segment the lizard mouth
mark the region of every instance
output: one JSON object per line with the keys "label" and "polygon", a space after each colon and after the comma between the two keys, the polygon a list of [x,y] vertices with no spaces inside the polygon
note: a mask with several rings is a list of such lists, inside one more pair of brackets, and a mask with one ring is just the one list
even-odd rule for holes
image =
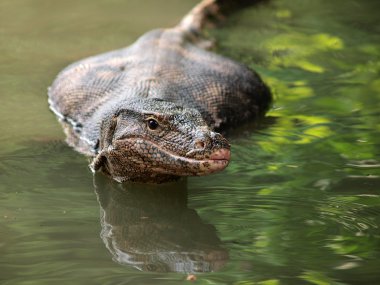
{"label": "lizard mouth", "polygon": [[189,176],[194,175],[198,176],[207,175],[216,172],[221,171],[227,167],[229,163],[230,157],[230,150],[225,148],[221,149],[214,150],[207,158],[191,158],[184,156],[177,155],[158,146],[155,143],[149,142],[157,149],[161,155],[167,158],[166,162],[154,169],[156,171],[162,173],[169,174],[173,174],[181,176]]}
{"label": "lizard mouth", "polygon": [[226,149],[219,149],[212,153],[209,158],[203,159],[190,158],[169,154],[173,157],[171,158],[176,161],[184,167],[181,169],[175,169],[176,174],[182,176],[196,175],[198,176],[207,175],[216,172],[221,171],[227,167],[229,163],[230,157],[230,150]]}
{"label": "lizard mouth", "polygon": [[[139,139],[133,138],[135,148],[134,146],[133,152],[142,159],[135,163],[136,167],[142,166],[147,173],[154,174],[165,174],[181,176],[200,176],[209,174],[223,170],[228,166],[230,159],[230,150],[227,148],[219,148],[212,151],[208,156],[191,158],[174,153],[166,149],[154,142],[144,139]],[[131,146],[131,138],[116,141],[112,152],[125,152],[127,145]],[[128,149],[128,153],[131,153],[131,149]],[[119,164],[124,162],[118,161]],[[125,163],[129,163],[126,160]]]}
{"label": "lizard mouth", "polygon": [[209,158],[209,159],[204,160],[200,160],[202,165],[202,167],[201,167],[205,172],[205,174],[211,173],[223,170],[225,168],[226,168],[229,163],[230,157],[230,151],[229,149],[223,148],[224,149],[219,149],[212,152]]}

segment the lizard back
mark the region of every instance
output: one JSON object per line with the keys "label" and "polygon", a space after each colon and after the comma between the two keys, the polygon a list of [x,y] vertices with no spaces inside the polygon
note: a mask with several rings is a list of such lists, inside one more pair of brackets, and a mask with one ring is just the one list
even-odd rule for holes
{"label": "lizard back", "polygon": [[122,100],[132,97],[157,98],[173,102],[188,107],[198,109],[210,127],[218,129],[233,126],[263,114],[267,111],[270,101],[270,92],[257,74],[245,66],[232,60],[206,50],[200,47],[189,38],[188,34],[179,28],[152,30],[140,38],[131,46],[81,60],[69,66],[60,73],[49,91],[50,102],[53,108],[64,116],[82,125],[86,124],[87,120],[91,119],[91,115],[107,101]]}

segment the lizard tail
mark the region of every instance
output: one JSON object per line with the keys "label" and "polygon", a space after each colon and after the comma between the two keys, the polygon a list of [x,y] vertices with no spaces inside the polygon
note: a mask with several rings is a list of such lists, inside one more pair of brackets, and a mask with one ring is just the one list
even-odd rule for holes
{"label": "lizard tail", "polygon": [[181,29],[189,33],[194,34],[200,34],[205,26],[209,24],[223,20],[227,14],[229,14],[236,10],[246,7],[265,0],[203,0],[195,6],[189,13],[185,15],[181,21],[177,26]]}
{"label": "lizard tail", "polygon": [[178,27],[190,33],[199,34],[207,23],[208,23],[210,18],[214,18],[219,16],[219,5],[217,4],[218,0],[203,0],[198,4],[187,14],[183,18],[179,24]]}

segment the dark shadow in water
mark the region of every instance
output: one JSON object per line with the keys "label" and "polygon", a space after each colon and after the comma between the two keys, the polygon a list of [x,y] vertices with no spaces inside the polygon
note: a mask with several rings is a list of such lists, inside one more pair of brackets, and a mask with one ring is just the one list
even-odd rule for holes
{"label": "dark shadow in water", "polygon": [[228,261],[228,251],[223,248],[214,226],[203,222],[196,211],[187,207],[187,190],[186,181],[157,185],[131,184],[120,184],[112,181],[101,175],[95,175],[94,181],[95,189],[100,205],[101,218],[100,220],[102,229],[101,236],[106,246],[113,256],[114,260],[121,264],[129,265],[144,271],[167,272],[181,272],[185,273],[218,271]]}
{"label": "dark shadow in water", "polygon": [[243,138],[251,135],[254,133],[263,132],[270,127],[276,125],[278,120],[278,117],[272,116],[268,116],[256,120],[252,120],[252,122],[247,122],[238,126],[222,131],[221,133],[227,137],[227,139],[232,139],[230,138],[236,139]]}

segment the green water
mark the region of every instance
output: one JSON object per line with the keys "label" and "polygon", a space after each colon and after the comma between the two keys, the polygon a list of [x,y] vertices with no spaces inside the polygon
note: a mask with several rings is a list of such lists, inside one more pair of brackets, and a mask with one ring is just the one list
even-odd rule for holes
{"label": "green water", "polygon": [[379,2],[352,0],[274,0],[235,14],[223,28],[209,32],[218,42],[217,51],[243,62],[258,71],[273,90],[276,102],[260,129],[244,128],[231,135],[233,157],[231,164],[223,173],[163,186],[121,185],[111,183],[103,177],[93,177],[87,166],[87,160],[65,145],[63,133],[54,116],[48,111],[46,90],[58,72],[68,64],[81,58],[130,44],[141,34],[153,28],[173,26],[196,1],[162,0],[137,1],[113,0],[50,1],[46,0],[1,0],[0,6],[0,284],[188,284],[186,272],[198,271],[196,284],[272,285],[285,284],[380,284],[380,45]]}

